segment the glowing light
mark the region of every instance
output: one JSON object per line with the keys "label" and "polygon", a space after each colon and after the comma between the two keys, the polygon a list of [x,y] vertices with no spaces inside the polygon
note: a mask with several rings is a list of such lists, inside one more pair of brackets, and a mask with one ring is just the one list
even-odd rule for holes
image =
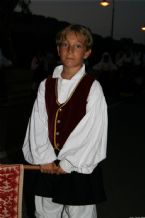
{"label": "glowing light", "polygon": [[140,28],[142,29],[140,30],[145,31],[145,25]]}
{"label": "glowing light", "polygon": [[101,0],[100,3],[101,6],[105,7],[111,5],[109,4],[111,3],[106,0]]}

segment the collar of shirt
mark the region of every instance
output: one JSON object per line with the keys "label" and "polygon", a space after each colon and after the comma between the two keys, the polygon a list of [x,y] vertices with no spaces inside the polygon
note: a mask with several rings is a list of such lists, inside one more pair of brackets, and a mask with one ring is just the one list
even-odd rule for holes
{"label": "collar of shirt", "polygon": [[61,77],[61,74],[63,69],[63,65],[60,65],[55,68],[53,74],[53,78],[60,78],[65,81],[65,80],[70,81],[78,80],[82,78],[81,77],[85,74],[85,64],[83,64],[83,65],[80,69],[70,80],[64,79]]}
{"label": "collar of shirt", "polygon": [[57,67],[56,67],[53,74],[53,78],[58,78],[57,91],[57,97],[58,102],[62,104],[63,103],[67,101],[67,100],[71,95],[71,94],[75,88],[78,83],[85,73],[85,65],[83,65],[79,71],[69,80],[68,79],[64,79],[61,77],[61,73],[63,69],[63,66],[61,65]]}

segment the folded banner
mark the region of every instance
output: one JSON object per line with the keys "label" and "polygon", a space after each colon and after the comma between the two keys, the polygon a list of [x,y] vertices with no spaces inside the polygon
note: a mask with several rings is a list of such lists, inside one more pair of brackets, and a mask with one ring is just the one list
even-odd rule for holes
{"label": "folded banner", "polygon": [[0,165],[0,218],[21,218],[22,216],[22,199],[23,185],[23,181],[24,169],[23,165],[19,165],[15,164],[17,165]]}

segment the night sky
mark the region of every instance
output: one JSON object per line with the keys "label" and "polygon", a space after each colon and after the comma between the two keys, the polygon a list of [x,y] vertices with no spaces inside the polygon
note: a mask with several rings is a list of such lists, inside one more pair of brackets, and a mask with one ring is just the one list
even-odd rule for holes
{"label": "night sky", "polygon": [[[30,7],[33,13],[33,14],[37,14],[44,15],[47,17],[51,17],[56,18],[61,21],[66,21],[71,23],[75,23],[82,24],[87,26],[91,29],[93,33],[96,33],[104,37],[110,36],[111,29],[111,25],[112,5],[104,8],[99,5],[99,0],[68,0],[70,1],[62,0],[32,0]],[[141,43],[145,43],[145,32],[141,31],[141,26],[145,24],[145,0],[115,0],[114,26],[114,39],[127,38],[132,38],[134,42]]]}

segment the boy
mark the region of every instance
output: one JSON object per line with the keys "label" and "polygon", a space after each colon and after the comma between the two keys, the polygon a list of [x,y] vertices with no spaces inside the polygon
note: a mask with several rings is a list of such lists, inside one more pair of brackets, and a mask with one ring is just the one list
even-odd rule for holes
{"label": "boy", "polygon": [[41,83],[38,91],[38,95],[34,105],[30,121],[28,126],[23,148],[23,152],[26,160],[30,163],[40,165],[41,172],[37,182],[37,186],[35,199],[36,211],[36,218],[59,218],[63,217],[80,218],[97,218],[95,205],[104,199],[104,192],[101,178],[101,174],[99,164],[106,156],[107,132],[107,105],[100,84],[90,76],[86,74],[85,69],[84,60],[88,58],[91,53],[91,49],[93,41],[91,33],[86,27],[79,25],[70,25],[60,32],[57,36],[56,41],[58,53],[61,61],[63,65],[56,67],[52,77],[49,77]]}

